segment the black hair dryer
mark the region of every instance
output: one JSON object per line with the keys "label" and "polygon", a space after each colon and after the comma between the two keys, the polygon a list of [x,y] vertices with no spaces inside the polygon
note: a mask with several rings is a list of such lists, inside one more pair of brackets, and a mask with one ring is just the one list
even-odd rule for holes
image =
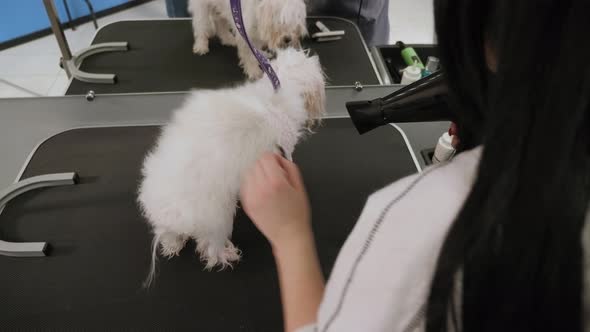
{"label": "black hair dryer", "polygon": [[384,97],[369,101],[357,101],[345,103],[352,121],[360,134],[368,132],[378,127],[389,123],[422,122],[452,120],[452,116],[447,103],[448,86],[445,77],[444,72],[440,70],[405,87],[391,94]]}

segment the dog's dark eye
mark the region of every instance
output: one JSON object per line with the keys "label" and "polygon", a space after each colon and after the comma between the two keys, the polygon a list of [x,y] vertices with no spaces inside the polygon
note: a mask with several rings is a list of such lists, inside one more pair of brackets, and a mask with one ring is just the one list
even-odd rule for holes
{"label": "dog's dark eye", "polygon": [[288,37],[284,37],[283,39],[283,43],[286,44],[290,44],[292,40],[292,38],[287,36]]}

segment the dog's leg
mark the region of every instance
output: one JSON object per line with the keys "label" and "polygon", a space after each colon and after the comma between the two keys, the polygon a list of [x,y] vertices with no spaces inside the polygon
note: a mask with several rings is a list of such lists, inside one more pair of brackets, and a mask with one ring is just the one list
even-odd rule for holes
{"label": "dog's leg", "polygon": [[258,62],[252,53],[249,47],[245,41],[241,38],[237,37],[236,40],[237,41],[238,55],[240,59],[240,64],[244,72],[249,79],[254,80],[260,78],[263,74]]}
{"label": "dog's leg", "polygon": [[[216,214],[220,219],[213,223],[209,223],[208,229],[200,228],[200,232],[195,233],[193,237],[197,242],[197,252],[202,260],[206,265],[206,269],[209,270],[216,266],[220,266],[221,269],[232,266],[232,262],[240,260],[240,252],[229,239],[231,236],[233,225],[234,210],[229,210],[220,211]],[[236,203],[235,200],[227,206],[235,207]]]}
{"label": "dog's leg", "polygon": [[215,25],[218,38],[219,38],[222,45],[229,46],[236,46],[236,37],[233,32],[232,27],[225,19],[220,18],[215,21]]}
{"label": "dog's leg", "polygon": [[182,249],[185,245],[187,238],[186,236],[180,235],[167,231],[163,231],[159,236],[160,248],[160,252],[163,257],[170,258],[177,256]]}
{"label": "dog's leg", "polygon": [[232,266],[232,262],[236,262],[240,260],[241,258],[241,252],[229,239],[225,241],[225,245],[222,253],[220,257],[219,255],[219,260],[223,268]]}
{"label": "dog's leg", "polygon": [[193,17],[192,22],[194,38],[193,52],[200,55],[203,55],[209,52],[209,38],[214,34],[214,26],[213,19],[210,14],[209,7],[205,4],[203,4],[199,1],[191,1]]}

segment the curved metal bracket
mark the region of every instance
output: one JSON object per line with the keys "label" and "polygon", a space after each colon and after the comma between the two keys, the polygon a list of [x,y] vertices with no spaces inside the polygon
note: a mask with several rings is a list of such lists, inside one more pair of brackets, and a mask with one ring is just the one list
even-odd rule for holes
{"label": "curved metal bracket", "polygon": [[[29,178],[15,183],[4,190],[0,191],[0,210],[11,200],[26,192],[41,188],[58,186],[73,185],[77,183],[78,178],[76,173],[62,173],[43,175]],[[15,243],[0,240],[0,255],[19,257],[40,257],[45,256],[45,251],[48,243],[42,242]]]}
{"label": "curved metal bracket", "polygon": [[[66,70],[69,78],[72,77],[81,81],[91,83],[97,83],[114,84],[116,79],[116,74],[97,74],[89,73],[79,70],[78,67],[85,58],[98,53],[116,51],[128,51],[128,42],[113,42],[96,44],[82,50],[73,57],[60,22],[57,13],[53,0],[43,0],[44,5],[50,22],[52,31],[56,38],[62,54],[61,66]],[[93,8],[89,1],[86,2],[90,9],[92,15],[94,15]],[[95,21],[95,28],[97,26]]]}
{"label": "curved metal bracket", "polygon": [[69,73],[76,79],[90,83],[99,83],[114,84],[116,79],[116,74],[102,74],[88,73],[80,70],[79,67],[84,60],[86,58],[99,53],[119,51],[128,51],[128,42],[109,42],[105,43],[96,44],[82,50],[76,54],[69,60],[64,60],[64,65]]}

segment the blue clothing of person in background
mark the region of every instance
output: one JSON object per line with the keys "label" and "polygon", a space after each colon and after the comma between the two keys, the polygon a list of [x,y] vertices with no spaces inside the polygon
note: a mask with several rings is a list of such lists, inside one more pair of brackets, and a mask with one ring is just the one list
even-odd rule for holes
{"label": "blue clothing of person in background", "polygon": [[189,17],[190,15],[188,11],[188,0],[166,0],[166,8],[168,17],[172,18],[183,17]]}
{"label": "blue clothing of person in background", "polygon": [[[356,23],[359,27],[366,41],[369,46],[387,44],[390,30],[388,14],[389,10],[389,0],[310,0],[308,3],[308,14],[319,16],[333,16],[346,18]],[[168,17],[186,17],[190,16],[187,9],[187,0],[166,0],[166,6]]]}

